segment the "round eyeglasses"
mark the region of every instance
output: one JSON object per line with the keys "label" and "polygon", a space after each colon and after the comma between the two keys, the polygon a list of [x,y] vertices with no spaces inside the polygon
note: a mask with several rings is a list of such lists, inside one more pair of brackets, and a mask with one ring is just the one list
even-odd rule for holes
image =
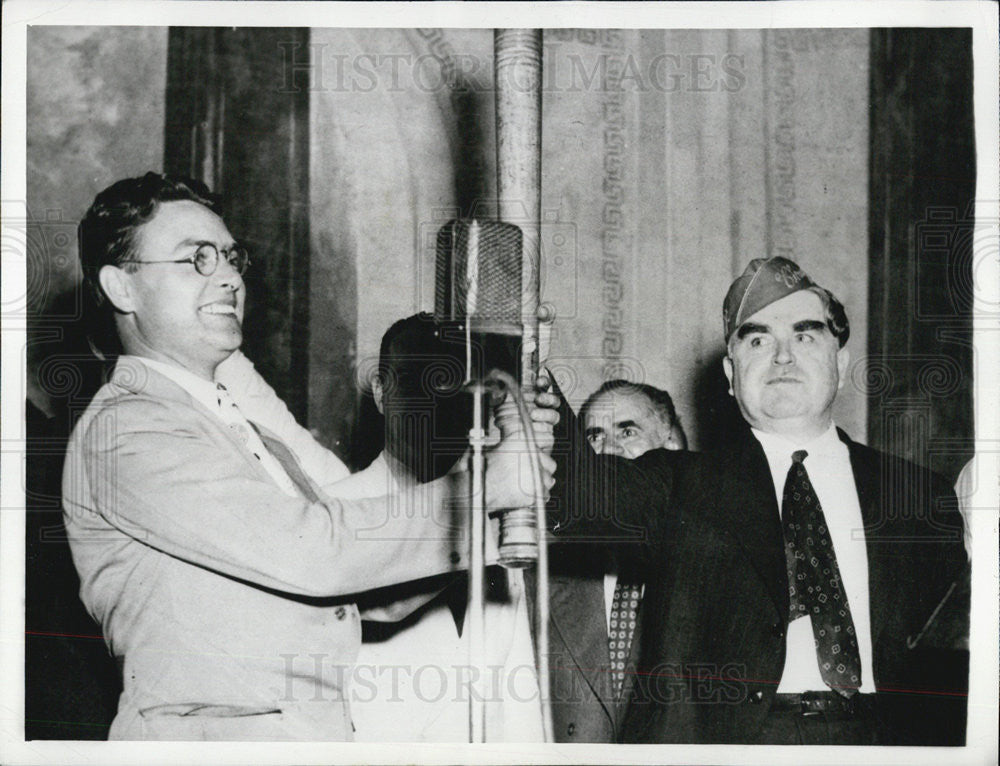
{"label": "round eyeglasses", "polygon": [[[206,277],[214,274],[218,267],[220,255],[219,249],[211,243],[200,243],[193,255],[186,258],[174,260],[143,260],[133,259],[120,261],[119,263],[150,264],[192,264],[198,273]],[[241,246],[235,245],[230,248],[220,252],[226,261],[238,274],[243,275],[250,264],[248,252]]]}

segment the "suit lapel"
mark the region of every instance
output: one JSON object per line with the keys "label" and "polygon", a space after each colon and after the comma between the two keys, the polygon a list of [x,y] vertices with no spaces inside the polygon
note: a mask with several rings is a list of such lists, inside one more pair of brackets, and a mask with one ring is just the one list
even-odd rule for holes
{"label": "suit lapel", "polygon": [[[218,438],[231,445],[237,454],[241,455],[248,466],[266,481],[274,483],[273,477],[239,437],[214,414],[208,410],[179,384],[144,363],[141,358],[122,354],[118,359],[110,377],[110,382],[134,394],[153,397],[187,405],[204,414],[204,422]],[[305,476],[305,480],[311,489],[316,490],[315,484]],[[280,441],[276,436],[267,431],[269,438]],[[262,435],[260,427],[251,424]]]}
{"label": "suit lapel", "polygon": [[550,619],[561,640],[572,656],[572,660],[612,720],[615,720],[614,701],[609,699],[610,687],[610,658],[604,612],[603,578],[569,578],[553,575],[550,596]]}
{"label": "suit lapel", "polygon": [[204,421],[219,436],[225,441],[233,445],[249,464],[266,473],[257,460],[238,436],[222,422],[220,418],[209,410],[180,385],[146,364],[138,357],[124,355],[119,357],[110,381],[135,394],[149,396],[186,405],[204,414]]}
{"label": "suit lapel", "polygon": [[736,540],[764,583],[780,619],[787,619],[789,607],[787,574],[779,509],[767,460],[758,442],[748,430],[740,443],[740,447],[709,468],[714,472],[709,478],[724,485],[723,497],[735,500],[724,504],[723,512],[728,515],[720,520]]}
{"label": "suit lapel", "polygon": [[[889,601],[893,592],[891,578],[899,574],[885,554],[887,546],[878,544],[877,538],[879,527],[889,520],[889,516],[882,510],[883,500],[882,488],[883,484],[882,466],[878,453],[866,454],[866,449],[852,441],[844,432],[838,429],[838,434],[848,449],[862,516],[868,562],[869,608],[873,646],[877,646],[879,635],[885,624],[885,617],[892,613],[893,606]],[[892,534],[886,530],[882,530],[882,534]]]}

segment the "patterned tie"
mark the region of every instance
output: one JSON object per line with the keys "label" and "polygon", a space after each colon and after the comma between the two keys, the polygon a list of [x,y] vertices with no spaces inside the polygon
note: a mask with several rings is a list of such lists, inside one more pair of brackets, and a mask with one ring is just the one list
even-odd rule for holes
{"label": "patterned tie", "polygon": [[803,462],[808,453],[803,450],[794,452],[783,492],[782,523],[785,534],[790,602],[789,622],[808,614],[811,620],[820,672],[824,682],[832,689],[845,697],[852,697],[861,685],[861,664],[854,626],[824,514]]}
{"label": "patterned tie", "polygon": [[[261,435],[243,415],[232,396],[223,384],[216,383],[220,417],[227,426],[257,459],[268,473],[285,492],[292,496],[304,496],[310,499],[311,492],[304,492],[302,482],[295,479],[294,474],[289,471],[287,463],[280,451],[276,453],[273,448],[269,451],[263,440]],[[287,448],[281,445],[281,449],[287,452]]]}
{"label": "patterned tie", "polygon": [[626,666],[637,621],[637,616],[641,592],[641,585],[624,580],[619,576],[615,588],[610,618],[609,645],[613,691],[616,698],[620,697],[624,682]]}
{"label": "patterned tie", "polygon": [[260,451],[254,449],[255,445],[251,443],[250,429],[248,423],[225,386],[221,383],[216,383],[216,390],[219,409],[219,413],[226,425],[255,456],[259,461],[261,457]]}

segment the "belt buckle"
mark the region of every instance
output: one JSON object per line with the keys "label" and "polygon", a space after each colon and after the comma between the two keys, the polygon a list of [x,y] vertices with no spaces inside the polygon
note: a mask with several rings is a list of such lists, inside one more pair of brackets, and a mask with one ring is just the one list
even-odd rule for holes
{"label": "belt buckle", "polygon": [[806,692],[801,695],[800,705],[803,715],[816,715],[823,712],[834,713],[845,713],[853,716],[857,711],[858,696],[844,697],[835,692]]}
{"label": "belt buckle", "polygon": [[801,692],[799,703],[800,707],[800,714],[805,717],[818,715],[829,709],[829,700],[823,692]]}

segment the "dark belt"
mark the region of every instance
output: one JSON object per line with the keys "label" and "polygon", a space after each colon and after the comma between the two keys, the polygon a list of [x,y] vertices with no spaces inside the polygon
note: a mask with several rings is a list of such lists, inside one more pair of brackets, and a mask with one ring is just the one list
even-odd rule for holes
{"label": "dark belt", "polygon": [[844,715],[853,715],[870,708],[874,695],[858,693],[849,698],[832,691],[816,691],[790,694],[777,693],[770,709],[774,712],[790,712],[808,715],[823,713],[834,713]]}

